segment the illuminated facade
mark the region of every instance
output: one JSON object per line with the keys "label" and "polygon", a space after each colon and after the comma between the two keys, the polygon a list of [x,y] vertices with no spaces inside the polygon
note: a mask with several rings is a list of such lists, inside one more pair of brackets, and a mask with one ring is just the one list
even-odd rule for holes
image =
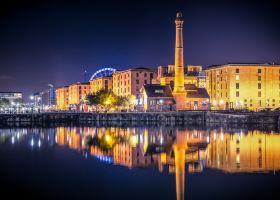
{"label": "illuminated facade", "polygon": [[82,83],[78,82],[78,83],[73,84],[69,86],[69,105],[78,105],[82,103],[87,95],[90,93],[90,83]]}
{"label": "illuminated facade", "polygon": [[59,110],[66,110],[68,109],[69,101],[69,90],[68,86],[64,86],[64,87],[57,88],[56,91],[56,109]]}
{"label": "illuminated facade", "polygon": [[228,64],[224,65],[213,66],[205,70],[207,75],[207,90],[210,96],[211,100],[211,107],[214,109],[242,109],[246,108],[252,110],[256,110],[264,108],[276,108],[280,106],[280,65],[270,64]]}
{"label": "illuminated facade", "polygon": [[90,93],[95,93],[100,90],[105,90],[107,91],[112,90],[112,79],[114,78],[110,77],[98,77],[98,78],[91,80],[90,81]]}
{"label": "illuminated facade", "polygon": [[131,69],[120,71],[115,71],[113,74],[113,91],[116,95],[121,96],[125,96],[132,95],[139,99],[140,96],[140,90],[143,85],[152,83],[152,79],[156,77],[157,75],[157,70],[146,68],[131,68]]}
{"label": "illuminated facade", "polygon": [[144,85],[141,89],[141,93],[140,104],[142,107],[143,111],[171,111],[175,110],[175,101],[173,97],[171,87],[167,85],[165,86],[157,84],[146,84],[148,85]]}
{"label": "illuminated facade", "polygon": [[0,99],[6,99],[10,101],[11,102],[18,103],[22,102],[23,96],[21,92],[0,92]]}
{"label": "illuminated facade", "polygon": [[53,85],[52,84],[48,84],[48,89],[44,90],[41,93],[40,91],[41,105],[42,109],[46,110],[53,109],[55,107],[56,103],[55,90]]}
{"label": "illuminated facade", "polygon": [[[200,66],[188,65],[187,68],[184,69],[186,72],[184,76],[184,84],[193,84],[198,87],[201,88],[206,88],[206,76],[204,72],[202,70],[202,66]],[[173,90],[174,88],[174,78],[175,80],[174,73],[174,65],[168,65],[168,67],[159,66],[158,69],[158,75],[157,79],[154,79],[153,82],[155,84],[157,83],[163,85],[170,85]]]}

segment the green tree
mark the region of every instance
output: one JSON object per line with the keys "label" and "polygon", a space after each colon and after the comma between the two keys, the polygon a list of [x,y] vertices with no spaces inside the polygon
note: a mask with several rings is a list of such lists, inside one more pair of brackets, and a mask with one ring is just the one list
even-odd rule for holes
{"label": "green tree", "polygon": [[95,94],[88,94],[85,98],[85,103],[90,106],[95,106],[95,107],[97,111],[97,108],[100,103],[99,95]]}
{"label": "green tree", "polygon": [[87,95],[85,99],[85,103],[90,106],[95,106],[96,110],[98,110],[98,107],[101,106],[107,108],[105,109],[115,108],[118,110],[125,108],[125,109],[129,109],[131,105],[135,105],[134,104],[135,97],[130,95],[131,96],[118,96],[111,91],[101,90],[100,90],[95,93]]}
{"label": "green tree", "polygon": [[117,109],[126,108],[129,106],[129,101],[128,97],[124,96],[117,96],[117,99],[115,105]]}

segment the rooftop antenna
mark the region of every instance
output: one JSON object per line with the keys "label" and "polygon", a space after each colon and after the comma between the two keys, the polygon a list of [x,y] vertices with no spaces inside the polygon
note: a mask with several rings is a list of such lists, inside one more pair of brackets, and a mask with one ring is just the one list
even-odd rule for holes
{"label": "rooftop antenna", "polygon": [[85,68],[83,74],[84,72],[84,83],[88,82],[87,81],[86,77],[87,75],[87,70]]}

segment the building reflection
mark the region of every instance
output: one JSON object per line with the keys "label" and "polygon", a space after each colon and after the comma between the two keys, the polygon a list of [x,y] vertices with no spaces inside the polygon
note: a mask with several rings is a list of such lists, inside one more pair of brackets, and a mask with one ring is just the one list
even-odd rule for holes
{"label": "building reflection", "polygon": [[[139,167],[143,168],[148,167],[156,167],[160,173],[167,173],[174,174],[177,200],[181,200],[185,198],[185,186],[187,183],[187,173],[201,173],[205,168],[219,170],[230,173],[240,173],[276,171],[280,170],[280,133],[271,131],[267,132],[256,130],[234,129],[221,129],[223,128],[209,130],[205,129],[200,129],[165,127],[62,127],[47,129],[34,128],[29,130],[23,129],[0,129],[0,143],[4,143],[8,142],[13,145],[30,138],[28,143],[34,148],[40,147],[46,145],[52,146],[65,147],[78,152],[86,159],[93,157],[104,163],[118,165],[131,169]],[[90,139],[94,139],[91,144]]]}
{"label": "building reflection", "polygon": [[280,169],[280,137],[279,133],[272,132],[268,133],[264,133],[258,130],[250,131],[244,133],[241,131],[237,133],[232,134],[226,133],[222,130],[216,131],[215,130],[211,132],[210,138],[210,142],[207,149],[207,156],[208,154],[207,165],[208,167],[234,173],[235,172],[248,172],[275,171]]}
{"label": "building reflection", "polygon": [[[196,173],[203,172],[203,168],[210,168],[232,173],[245,172],[254,172],[273,171],[280,170],[280,137],[279,133],[254,130],[253,131],[237,130],[231,132],[221,129],[205,130],[181,128],[161,127],[156,128],[150,127],[143,128],[143,127],[124,128],[118,127],[107,128],[103,127],[97,128],[74,128],[60,127],[56,129],[56,143],[62,146],[66,146],[74,150],[83,152],[83,155],[90,155],[97,158],[101,161],[126,167],[130,169],[137,167],[157,167],[160,172],[164,172],[167,167],[169,173],[175,173],[176,192],[177,200],[183,200],[185,195],[186,173]],[[93,137],[100,138],[100,144],[88,145],[88,137]],[[105,148],[101,144],[104,137],[103,143],[109,142],[111,144]]]}

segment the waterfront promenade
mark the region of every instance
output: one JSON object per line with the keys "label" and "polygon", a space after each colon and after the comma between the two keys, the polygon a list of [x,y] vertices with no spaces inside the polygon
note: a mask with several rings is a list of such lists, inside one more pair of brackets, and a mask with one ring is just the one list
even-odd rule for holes
{"label": "waterfront promenade", "polygon": [[72,123],[95,122],[128,122],[138,123],[145,122],[151,122],[173,124],[213,124],[211,123],[220,124],[279,124],[280,120],[279,121],[280,112],[260,112],[256,113],[252,112],[246,113],[230,113],[210,111],[175,111],[173,112],[125,112],[103,113],[72,112],[64,112],[42,113],[13,114],[0,114],[0,125],[4,125],[8,124],[11,125],[16,124],[23,125],[34,124],[63,123]]}

